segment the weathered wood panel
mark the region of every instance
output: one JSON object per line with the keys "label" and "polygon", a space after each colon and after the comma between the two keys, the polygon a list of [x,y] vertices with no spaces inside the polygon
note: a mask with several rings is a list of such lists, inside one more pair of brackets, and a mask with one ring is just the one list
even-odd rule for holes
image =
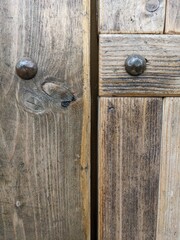
{"label": "weathered wood panel", "polygon": [[164,28],[165,14],[165,0],[125,0],[127,1],[121,0],[99,0],[99,29],[100,33],[163,33]]}
{"label": "weathered wood panel", "polygon": [[157,236],[157,240],[171,240],[180,240],[180,134],[179,130],[180,122],[180,98],[165,98],[163,106],[163,113],[162,136],[161,161],[160,180],[160,184],[158,210],[158,221]]}
{"label": "weathered wood panel", "polygon": [[[74,0],[60,1],[54,0],[48,1],[0,0],[0,99],[0,240],[60,240],[64,239],[75,240],[81,240],[90,239],[89,185],[90,181],[89,172],[90,165],[89,160],[89,142],[90,138],[89,129],[90,117],[89,70],[89,0],[78,1]],[[15,74],[15,64],[23,57],[30,57],[38,63],[38,73],[34,79],[26,81],[19,79]],[[71,103],[68,98],[69,95],[73,96]]]}
{"label": "weathered wood panel", "polygon": [[180,1],[178,0],[168,0],[167,2],[166,17],[166,21],[165,32],[168,33],[180,33]]}
{"label": "weathered wood panel", "polygon": [[116,240],[149,240],[156,239],[157,211],[159,176],[160,153],[161,135],[162,105],[162,98],[100,98],[99,121],[99,240],[107,240],[111,239]]}
{"label": "weathered wood panel", "polygon": [[[179,72],[180,68],[180,49],[179,45],[180,41],[180,35],[109,35],[100,35],[100,61],[99,72],[100,83],[99,92],[100,96],[166,96],[175,96],[180,95],[180,76]],[[136,76],[132,76],[127,73],[125,69],[125,59],[132,54],[141,54],[147,61],[147,66],[145,71],[142,75]]]}

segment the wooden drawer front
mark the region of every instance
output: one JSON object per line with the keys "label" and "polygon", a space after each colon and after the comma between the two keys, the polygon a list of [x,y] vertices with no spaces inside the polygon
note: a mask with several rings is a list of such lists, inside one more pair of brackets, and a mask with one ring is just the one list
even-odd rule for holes
{"label": "wooden drawer front", "polygon": [[180,1],[178,0],[126,0],[100,0],[99,21],[99,29],[100,33],[165,33],[180,33]]}
{"label": "wooden drawer front", "polygon": [[[100,96],[180,96],[180,46],[179,48],[180,40],[180,35],[114,35],[100,35],[100,62],[99,69],[100,75],[99,86],[99,92]],[[142,75],[136,76],[132,76],[127,73],[125,69],[125,59],[132,54],[139,54],[147,59],[147,66],[145,71]]]}
{"label": "wooden drawer front", "polygon": [[111,32],[122,33],[163,33],[164,24],[165,18],[165,0],[153,0],[149,1],[145,0],[112,0],[100,0],[100,32],[103,33]]}

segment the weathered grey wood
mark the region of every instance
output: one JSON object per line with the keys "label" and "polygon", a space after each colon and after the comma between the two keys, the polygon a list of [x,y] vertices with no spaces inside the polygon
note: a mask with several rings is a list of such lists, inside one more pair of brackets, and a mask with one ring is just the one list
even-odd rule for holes
{"label": "weathered grey wood", "polygon": [[165,16],[165,6],[166,0],[125,0],[127,1],[121,0],[99,0],[99,32],[102,33],[163,33],[164,28]]}
{"label": "weathered grey wood", "polygon": [[165,32],[168,33],[180,33],[180,1],[178,0],[168,0],[167,2],[166,17],[166,21]]}
{"label": "weathered grey wood", "polygon": [[[89,66],[89,8],[90,2],[86,0],[78,1],[74,0],[60,1],[54,0],[48,1],[0,0],[0,138],[0,240],[90,240],[90,213],[89,209],[90,179],[89,145],[90,137],[90,111]],[[15,74],[15,64],[23,57],[29,57],[38,63],[38,73],[35,79],[26,81],[19,79]]]}
{"label": "weathered grey wood", "polygon": [[180,98],[165,98],[163,106],[163,113],[162,136],[161,161],[160,182],[159,198],[158,209],[158,221],[157,236],[157,240],[169,240],[171,239],[176,240],[180,240],[180,159],[180,134],[179,130],[180,122]]}
{"label": "weathered grey wood", "polygon": [[159,174],[162,112],[162,98],[100,98],[99,121],[99,240],[149,240],[156,239],[157,211],[158,196]]}
{"label": "weathered grey wood", "polygon": [[[100,35],[100,47],[99,82],[99,92],[100,96],[172,96],[180,96],[180,49],[179,45],[180,41],[180,35]],[[132,76],[127,73],[125,69],[125,60],[129,55],[137,53],[147,59],[147,67],[145,72],[139,76]]]}

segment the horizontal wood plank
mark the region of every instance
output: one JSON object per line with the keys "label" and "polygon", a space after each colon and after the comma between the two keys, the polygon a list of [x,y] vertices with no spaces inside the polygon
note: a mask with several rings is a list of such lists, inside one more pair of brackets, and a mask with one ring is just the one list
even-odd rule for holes
{"label": "horizontal wood plank", "polygon": [[[90,94],[89,81],[90,15],[90,0],[78,1],[74,0],[60,1],[55,0],[44,1],[6,0],[0,2],[0,102],[0,240],[90,240]],[[34,79],[26,81],[19,78],[15,72],[16,63],[23,57],[30,57],[37,63],[38,73]]]}
{"label": "horizontal wood plank", "polygon": [[159,199],[158,208],[158,221],[157,236],[157,240],[180,240],[180,133],[179,129],[180,123],[180,98],[165,98],[163,102],[163,113],[162,136],[161,158],[160,177]]}
{"label": "horizontal wood plank", "polygon": [[[99,95],[102,96],[180,96],[180,49],[179,45],[180,41],[180,35],[108,35],[104,35],[100,35],[99,78]],[[142,75],[136,76],[132,76],[127,73],[125,69],[125,59],[132,54],[141,54],[147,61],[147,66],[145,71]]]}
{"label": "horizontal wood plank", "polygon": [[159,175],[162,113],[162,98],[124,98],[100,98],[99,103],[99,194],[99,240],[107,240],[111,239],[116,240],[149,240],[156,239],[157,210],[158,196]]}
{"label": "horizontal wood plank", "polygon": [[168,0],[167,2],[166,17],[166,21],[165,32],[167,33],[176,34],[176,33],[180,34],[180,1],[178,0]]}
{"label": "horizontal wood plank", "polygon": [[127,1],[121,0],[99,0],[99,32],[102,33],[163,33],[164,28],[165,14],[165,6],[166,0],[125,0]]}

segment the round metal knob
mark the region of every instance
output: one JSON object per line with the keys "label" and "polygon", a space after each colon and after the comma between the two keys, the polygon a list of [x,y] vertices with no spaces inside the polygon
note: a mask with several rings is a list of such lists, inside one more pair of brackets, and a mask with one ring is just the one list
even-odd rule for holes
{"label": "round metal knob", "polygon": [[34,78],[37,73],[38,69],[36,62],[35,63],[32,59],[28,58],[22,58],[16,65],[16,72],[19,77],[25,80],[29,80],[33,78]]}
{"label": "round metal knob", "polygon": [[148,0],[146,4],[146,10],[149,12],[154,12],[159,9],[160,5],[160,1],[158,0]]}
{"label": "round metal knob", "polygon": [[125,64],[125,68],[128,74],[129,73],[131,75],[136,76],[141,74],[145,71],[146,67],[146,60],[145,58],[141,56],[136,54],[137,55],[131,55],[126,59]]}

